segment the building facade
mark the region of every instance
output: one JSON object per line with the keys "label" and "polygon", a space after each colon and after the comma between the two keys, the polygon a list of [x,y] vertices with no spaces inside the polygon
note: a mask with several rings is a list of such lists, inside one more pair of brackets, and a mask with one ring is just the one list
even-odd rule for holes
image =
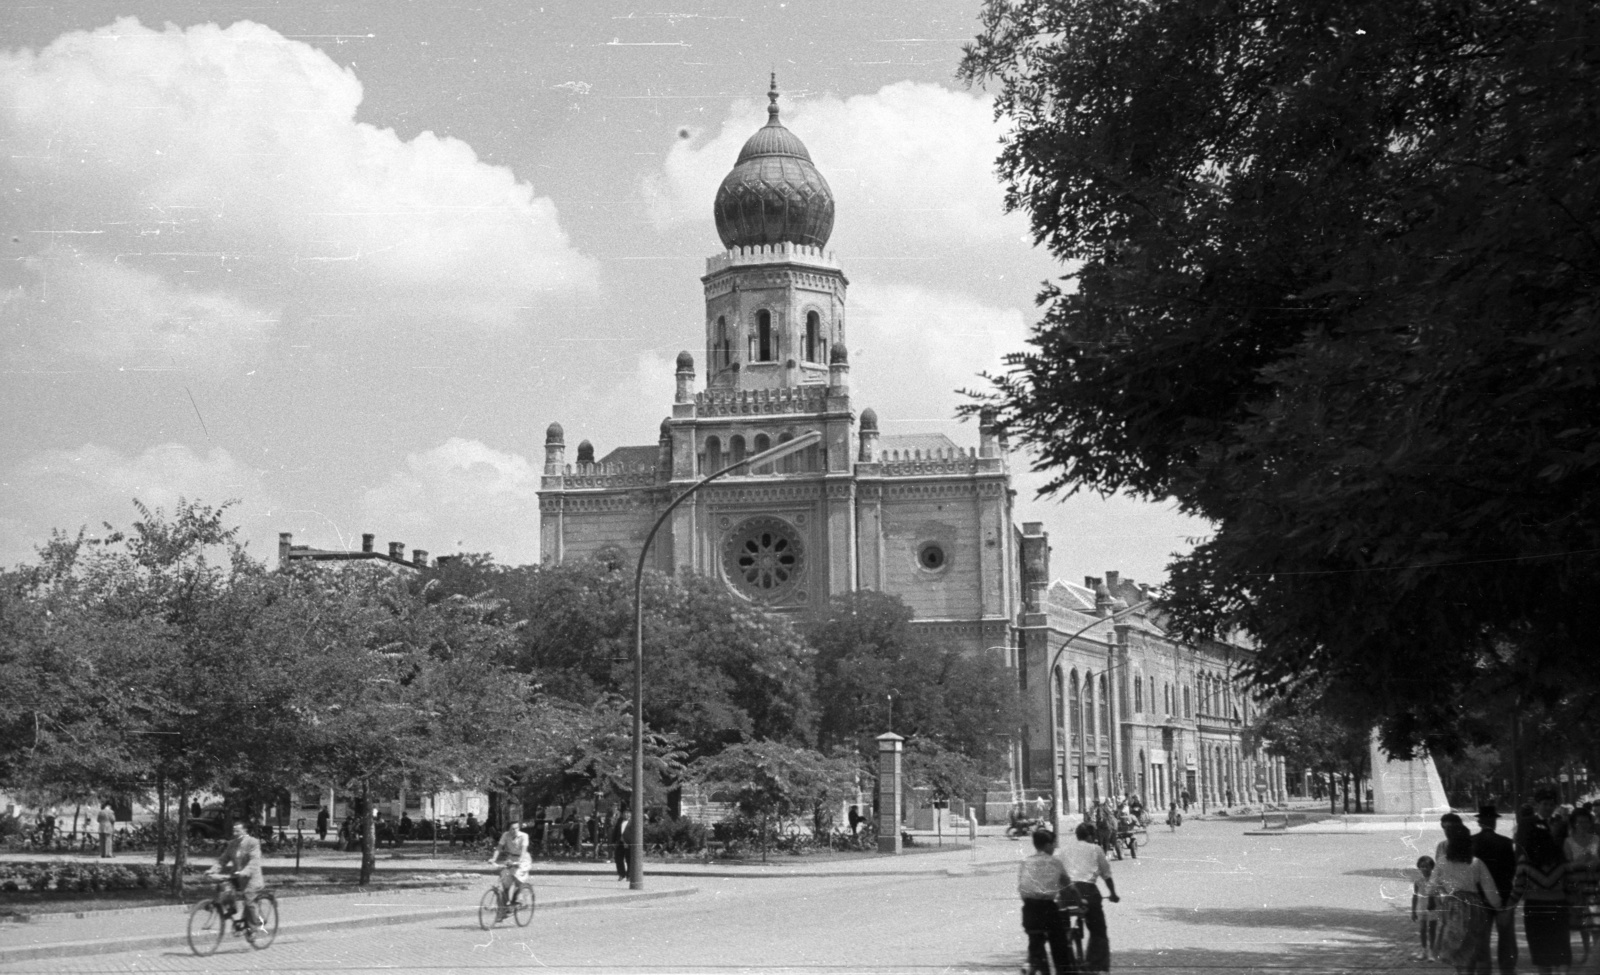
{"label": "building facade", "polygon": [[[616,447],[600,457],[587,439],[570,455],[563,425],[549,424],[539,498],[542,559],[551,561],[600,556],[632,562],[650,538],[649,564],[662,571],[718,577],[739,595],[774,612],[800,617],[823,612],[832,597],[867,588],[905,600],[925,634],[945,648],[1004,651],[1028,702],[1028,720],[1011,743],[1013,775],[1002,804],[1022,793],[1055,795],[1064,814],[1109,791],[1136,791],[1161,801],[1185,787],[1195,796],[1243,794],[1256,769],[1242,739],[1244,714],[1196,710],[1203,693],[1209,708],[1242,648],[1189,649],[1168,638],[1157,616],[1142,609],[1110,621],[1117,596],[1049,580],[1049,540],[1037,524],[1016,528],[1007,447],[992,421],[980,419],[976,445],[961,445],[942,434],[884,435],[870,406],[857,414],[849,383],[848,278],[828,244],[835,217],[832,194],[801,141],[781,123],[775,82],[765,125],[748,139],[712,203],[723,250],[709,257],[701,280],[704,302],[702,367],[687,349],[676,357],[676,392],[655,444]],[[742,468],[698,491],[649,535],[672,502],[704,476],[813,431],[820,442],[770,465]],[[1130,590],[1112,574],[1110,589]]]}

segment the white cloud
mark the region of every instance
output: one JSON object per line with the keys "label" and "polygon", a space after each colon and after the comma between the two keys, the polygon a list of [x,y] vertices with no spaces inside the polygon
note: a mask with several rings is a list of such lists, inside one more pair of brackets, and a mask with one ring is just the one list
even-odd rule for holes
{"label": "white cloud", "polygon": [[[1023,216],[1003,214],[1003,193],[994,172],[1001,132],[988,97],[953,91],[940,86],[906,81],[889,85],[870,95],[780,102],[782,122],[800,138],[834,193],[836,204],[835,241],[842,255],[893,255],[930,241],[953,246],[1022,241],[1028,232]],[[743,100],[735,105],[718,133],[708,141],[677,140],[668,151],[661,171],[646,182],[645,189],[657,227],[710,219],[716,189],[732,167],[743,144],[766,121],[764,106]]]}
{"label": "white cloud", "polygon": [[[363,90],[356,76],[313,47],[251,22],[152,30],[127,17],[96,31],[68,33],[41,50],[0,53],[0,138],[8,148],[0,167],[23,249],[68,243],[91,260],[161,277],[173,291],[250,308],[289,299],[308,307],[354,309],[373,324],[447,320],[500,326],[530,319],[523,310],[543,296],[594,289],[597,266],[573,248],[552,204],[506,168],[482,163],[468,144],[426,132],[404,142],[393,131],[354,121]],[[232,318],[236,326],[256,320],[246,312]]]}
{"label": "white cloud", "polygon": [[955,390],[983,388],[979,373],[1001,371],[1005,354],[1023,350],[1028,327],[1021,309],[988,306],[967,295],[902,284],[864,280],[852,284],[847,336],[850,353],[853,399],[859,407],[873,406],[888,432],[910,432],[891,425],[907,421],[920,424],[952,418],[961,400]]}
{"label": "white cloud", "polygon": [[405,470],[393,473],[386,482],[365,492],[359,505],[364,523],[380,526],[389,538],[404,539],[410,548],[422,548],[435,555],[456,552],[490,552],[503,564],[531,563],[539,560],[539,527],[537,493],[541,470],[520,455],[497,451],[475,440],[453,438],[426,452],[407,454]]}
{"label": "white cloud", "polygon": [[[231,510],[228,522],[246,529],[245,536],[257,537],[271,515],[272,505],[258,471],[242,465],[225,449],[216,448],[203,455],[177,443],[154,446],[135,456],[91,443],[77,448],[41,451],[20,459],[0,486],[0,566],[30,559],[36,547],[44,543],[53,528],[71,533],[88,526],[91,535],[99,535],[104,522],[123,529],[138,517],[131,501],[171,511],[182,498],[215,506],[234,498],[242,503]],[[259,559],[268,555],[255,551]]]}
{"label": "white cloud", "polygon": [[32,279],[0,297],[0,318],[16,335],[4,348],[14,358],[36,358],[47,349],[94,358],[128,369],[216,368],[238,361],[271,336],[278,325],[278,312],[257,309],[218,290],[197,290],[163,280],[160,276],[57,245],[20,262]]}

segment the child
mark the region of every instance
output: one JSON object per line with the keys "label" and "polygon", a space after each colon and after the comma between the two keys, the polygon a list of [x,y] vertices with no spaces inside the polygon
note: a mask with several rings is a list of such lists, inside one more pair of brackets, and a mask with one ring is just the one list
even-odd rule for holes
{"label": "child", "polygon": [[[1413,921],[1418,922],[1421,950],[1416,956],[1416,960],[1427,961],[1438,961],[1438,940],[1439,928],[1436,911],[1436,895],[1425,892],[1436,864],[1432,857],[1423,856],[1418,859],[1416,865],[1421,874],[1421,878],[1414,882],[1411,912]],[[1419,903],[1422,908],[1419,915]]]}
{"label": "child", "polygon": [[1179,810],[1177,801],[1174,800],[1171,804],[1166,821],[1170,831],[1175,831],[1178,826],[1182,824],[1182,814]]}

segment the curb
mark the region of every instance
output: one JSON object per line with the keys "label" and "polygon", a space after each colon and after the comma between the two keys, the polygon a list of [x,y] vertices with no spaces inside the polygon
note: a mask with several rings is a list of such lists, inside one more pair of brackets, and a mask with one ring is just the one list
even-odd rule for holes
{"label": "curb", "polygon": [[[32,960],[74,957],[170,947],[187,947],[187,935],[148,935],[144,936],[4,948],[0,948],[0,964]],[[395,914],[301,922],[281,925],[278,936],[309,933],[328,930],[379,927],[469,914],[469,906],[452,906],[413,910]],[[630,892],[553,900],[538,904],[538,910],[551,910],[694,895],[699,892],[695,886],[662,891]]]}

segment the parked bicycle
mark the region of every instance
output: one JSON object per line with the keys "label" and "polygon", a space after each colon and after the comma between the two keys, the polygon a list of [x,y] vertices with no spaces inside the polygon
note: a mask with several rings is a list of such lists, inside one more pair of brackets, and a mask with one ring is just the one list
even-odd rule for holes
{"label": "parked bicycle", "polygon": [[[512,917],[519,928],[530,925],[536,906],[536,897],[532,886],[527,882],[513,879],[515,872],[510,866],[501,871],[500,876],[493,882],[480,901],[478,916],[480,927],[487,931],[508,917]],[[513,880],[509,902],[506,901],[504,880],[510,875]]]}
{"label": "parked bicycle", "polygon": [[253,949],[260,950],[269,946],[275,938],[280,923],[275,893],[263,889],[257,896],[255,905],[259,926],[253,929],[247,924],[239,895],[230,878],[213,873],[206,875],[215,882],[213,896],[194,905],[189,915],[187,930],[188,943],[194,954],[204,956],[213,954],[230,930],[235,937],[243,936]]}

